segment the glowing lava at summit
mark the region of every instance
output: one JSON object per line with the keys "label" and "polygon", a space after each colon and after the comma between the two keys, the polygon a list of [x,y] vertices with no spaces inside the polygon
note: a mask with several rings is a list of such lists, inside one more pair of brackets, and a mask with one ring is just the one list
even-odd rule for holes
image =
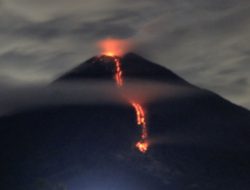
{"label": "glowing lava at summit", "polygon": [[131,42],[128,40],[120,39],[109,38],[99,41],[97,45],[100,50],[101,50],[101,54],[104,55],[113,57],[117,56],[121,56],[131,48]]}

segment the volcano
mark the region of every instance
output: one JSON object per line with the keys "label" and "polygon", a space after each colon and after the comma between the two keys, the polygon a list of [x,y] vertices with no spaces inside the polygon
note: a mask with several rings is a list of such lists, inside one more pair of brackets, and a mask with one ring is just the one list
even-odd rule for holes
{"label": "volcano", "polygon": [[[185,190],[189,189],[200,190],[220,189],[224,190],[244,190],[250,188],[250,111],[234,104],[212,92],[192,85],[171,71],[147,60],[140,56],[133,53],[129,53],[120,58],[123,76],[125,81],[153,81],[162,85],[171,85],[190,89],[196,93],[186,94],[173,98],[162,98],[146,105],[147,109],[147,116],[149,134],[153,145],[146,154],[140,154],[133,146],[140,133],[140,129],[135,128],[136,118],[132,107],[125,105],[75,105],[39,106],[35,108],[0,118],[1,131],[0,136],[1,155],[0,159],[1,175],[0,189],[64,189],[76,190],[85,189],[92,190],[97,189],[142,190]],[[56,79],[51,85],[56,85],[62,82],[77,83],[92,81],[108,81],[113,82],[115,70],[113,60],[108,56],[97,56],[90,59]]]}

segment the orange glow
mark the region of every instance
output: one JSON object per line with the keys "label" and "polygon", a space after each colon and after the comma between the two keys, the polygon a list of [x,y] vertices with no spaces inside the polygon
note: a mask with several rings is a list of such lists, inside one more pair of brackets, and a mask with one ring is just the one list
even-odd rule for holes
{"label": "orange glow", "polygon": [[121,67],[121,63],[119,59],[120,58],[116,58],[115,56],[114,60],[116,67],[115,79],[118,86],[121,87],[123,84],[122,71]]}
{"label": "orange glow", "polygon": [[147,127],[145,119],[145,113],[143,107],[139,104],[135,102],[133,102],[131,103],[134,108],[136,112],[137,120],[137,125],[142,127],[141,139],[138,143],[137,141],[136,147],[143,153],[144,153],[148,150],[149,144],[147,138],[148,140],[148,134]]}
{"label": "orange glow", "polygon": [[97,45],[100,50],[101,50],[101,54],[104,55],[110,56],[112,57],[117,56],[121,56],[127,52],[131,47],[131,42],[129,40],[119,39],[108,38],[100,41],[99,41]]}
{"label": "orange glow", "polygon": [[102,53],[107,56],[114,57],[115,55],[115,53],[113,52],[105,52],[107,53]]}
{"label": "orange glow", "polygon": [[146,153],[148,149],[149,143],[145,141],[140,141],[136,143],[136,147],[138,148],[140,152],[145,153]]}
{"label": "orange glow", "polygon": [[144,126],[146,125],[145,118],[145,113],[141,105],[137,103],[133,102],[131,103],[134,108],[136,112],[137,118],[137,123],[138,125],[142,125]]}

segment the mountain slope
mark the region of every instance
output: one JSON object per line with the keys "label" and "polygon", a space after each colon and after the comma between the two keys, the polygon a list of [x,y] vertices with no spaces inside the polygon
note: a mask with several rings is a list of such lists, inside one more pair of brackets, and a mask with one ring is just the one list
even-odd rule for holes
{"label": "mountain slope", "polygon": [[[125,80],[135,79],[153,81],[158,81],[164,84],[171,84],[190,88],[196,92],[172,98],[163,98],[147,105],[147,119],[152,146],[147,154],[142,155],[133,147],[138,138],[141,129],[136,128],[136,120],[133,109],[128,105],[75,105],[45,106],[6,117],[0,119],[0,125],[5,126],[0,135],[0,149],[2,154],[0,158],[1,178],[0,189],[50,189],[35,186],[37,180],[42,179],[53,184],[63,183],[71,189],[77,190],[84,189],[108,189],[163,190],[167,189],[182,190],[190,189],[201,190],[219,189],[226,190],[247,190],[250,186],[249,178],[250,174],[250,111],[235,105],[217,95],[212,92],[193,86],[172,72],[137,55],[130,53],[121,58],[123,71]],[[52,85],[62,82],[76,82],[90,80],[113,80],[114,66],[110,59],[104,57],[100,60],[93,58],[59,78]]]}

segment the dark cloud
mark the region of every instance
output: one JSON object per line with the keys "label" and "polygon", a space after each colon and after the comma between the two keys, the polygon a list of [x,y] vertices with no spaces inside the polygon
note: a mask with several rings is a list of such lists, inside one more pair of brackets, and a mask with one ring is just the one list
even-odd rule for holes
{"label": "dark cloud", "polygon": [[128,26],[121,24],[117,23],[117,24],[100,21],[101,22],[89,23],[83,23],[77,28],[71,31],[70,33],[72,36],[76,35],[80,38],[83,34],[87,36],[92,39],[96,39],[97,40],[109,37],[120,38],[129,38],[133,36],[136,33],[134,29]]}
{"label": "dark cloud", "polygon": [[[22,67],[29,67],[31,63],[30,60],[35,60],[37,56],[38,55],[32,54],[29,55],[25,54],[20,53],[22,52],[13,51],[9,51],[1,55],[0,60],[1,67],[2,66],[8,66],[12,64],[10,63],[14,63],[19,62],[19,65],[16,65],[14,66],[18,68],[16,69],[20,69]],[[27,65],[22,65],[25,64]]]}
{"label": "dark cloud", "polygon": [[19,35],[21,37],[25,37],[37,39],[42,40],[48,40],[52,39],[59,38],[63,35],[65,35],[67,32],[65,28],[65,24],[61,24],[60,19],[59,22],[56,18],[56,20],[52,20],[47,22],[37,23],[31,23],[22,27],[18,28],[15,32],[15,35]]}
{"label": "dark cloud", "polygon": [[[52,20],[36,23],[38,22],[29,22],[25,23],[21,26],[12,28],[8,27],[9,28],[4,27],[5,31],[1,31],[19,37],[28,38],[32,38],[35,40],[53,40],[68,37],[77,38],[77,40],[83,36],[93,40],[100,39],[110,36],[117,38],[129,38],[135,34],[135,30],[130,27],[120,23],[114,23],[110,21],[104,20],[89,22],[75,23],[73,19],[69,19],[62,17],[64,18],[57,18]],[[11,23],[15,25],[15,22]]]}

